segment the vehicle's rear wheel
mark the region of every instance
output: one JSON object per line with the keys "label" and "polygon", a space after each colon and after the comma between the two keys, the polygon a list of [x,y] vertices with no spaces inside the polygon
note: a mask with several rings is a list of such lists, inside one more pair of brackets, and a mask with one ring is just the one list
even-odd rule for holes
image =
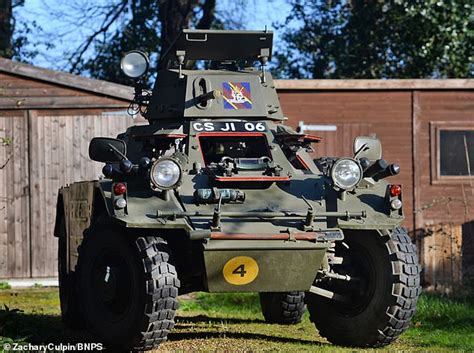
{"label": "vehicle's rear wheel", "polygon": [[276,293],[270,292],[265,292],[259,293],[262,312],[266,322],[270,323],[285,324],[289,325],[301,322],[304,313],[306,309],[306,306],[304,302],[305,292],[280,292]]}
{"label": "vehicle's rear wheel", "polygon": [[60,220],[60,232],[58,240],[58,266],[59,288],[61,315],[62,322],[66,328],[78,329],[83,327],[83,320],[79,308],[77,297],[75,275],[72,271],[68,273],[67,268],[69,256],[67,242],[67,236],[64,216],[62,216]]}
{"label": "vehicle's rear wheel", "polygon": [[343,264],[332,266],[335,272],[351,276],[356,281],[329,280],[325,283],[317,285],[342,296],[344,301],[337,301],[312,294],[307,294],[307,301],[310,318],[321,334],[334,344],[361,347],[375,347],[389,344],[408,328],[410,320],[415,313],[417,300],[421,292],[420,281],[420,268],[415,247],[405,229],[397,228],[392,232],[383,236],[377,232],[363,231],[353,231],[345,233],[347,248],[341,243],[336,246],[336,255],[343,257]]}
{"label": "vehicle's rear wheel", "polygon": [[155,348],[166,339],[169,332],[174,326],[175,311],[178,307],[177,296],[180,283],[174,266],[169,263],[170,252],[165,241],[157,237],[137,237],[110,231],[97,231],[89,234],[80,248],[78,281],[81,309],[85,318],[86,326],[97,339],[113,351],[132,350],[146,350]]}

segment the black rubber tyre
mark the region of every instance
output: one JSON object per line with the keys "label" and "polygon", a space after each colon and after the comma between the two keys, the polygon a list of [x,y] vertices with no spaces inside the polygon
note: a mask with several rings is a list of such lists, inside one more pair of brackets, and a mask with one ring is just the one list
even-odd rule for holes
{"label": "black rubber tyre", "polygon": [[334,344],[358,347],[376,347],[389,344],[408,328],[411,319],[415,313],[417,300],[421,292],[420,281],[420,267],[415,247],[405,229],[397,228],[391,233],[383,236],[376,232],[362,231],[347,232],[346,241],[350,249],[345,248],[342,244],[336,247],[336,255],[343,256],[345,264],[334,266],[335,272],[351,275],[360,279],[357,289],[353,291],[354,284],[338,280],[333,280],[322,287],[343,295],[349,298],[347,302],[336,301],[312,294],[307,294],[307,302],[311,320],[322,335]]}
{"label": "black rubber tyre", "polygon": [[79,329],[84,327],[83,319],[80,314],[79,305],[77,298],[75,279],[74,273],[67,273],[68,251],[64,216],[60,221],[60,232],[58,240],[58,266],[59,288],[61,315],[62,322],[66,328],[73,329]]}
{"label": "black rubber tyre", "polygon": [[306,309],[306,306],[304,301],[305,293],[296,291],[294,292],[280,292],[276,293],[272,292],[265,292],[259,293],[262,312],[266,322],[271,323],[291,325],[301,322],[304,313]]}
{"label": "black rubber tyre", "polygon": [[94,335],[94,339],[113,351],[136,351],[153,349],[166,339],[168,334],[175,324],[174,319],[175,311],[178,307],[177,297],[180,284],[174,266],[169,263],[170,252],[165,241],[157,237],[135,237],[110,231],[102,231],[88,235],[81,246],[79,257],[78,290],[81,299],[80,304],[85,320],[87,329]]}

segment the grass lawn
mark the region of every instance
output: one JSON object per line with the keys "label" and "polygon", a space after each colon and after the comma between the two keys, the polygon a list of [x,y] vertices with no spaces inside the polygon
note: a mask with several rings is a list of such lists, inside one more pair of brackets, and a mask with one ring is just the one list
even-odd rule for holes
{"label": "grass lawn", "polygon": [[[355,350],[332,346],[318,335],[307,314],[301,324],[290,326],[264,324],[257,294],[214,294],[198,293],[189,297],[181,298],[176,327],[159,351],[188,351],[193,350],[216,351],[260,351],[277,350],[298,352],[309,351],[352,352]],[[420,298],[417,314],[410,329],[384,351],[440,351],[463,350],[469,352],[474,351],[474,303],[463,300],[448,299],[430,295],[424,295]],[[7,305],[10,311],[0,310],[0,352],[2,352],[2,342],[21,341],[35,343],[77,342],[86,340],[83,332],[72,332],[63,330],[59,315],[59,303],[57,289],[43,288],[22,290],[0,289],[0,306]],[[12,310],[20,308],[21,312],[16,312]]]}

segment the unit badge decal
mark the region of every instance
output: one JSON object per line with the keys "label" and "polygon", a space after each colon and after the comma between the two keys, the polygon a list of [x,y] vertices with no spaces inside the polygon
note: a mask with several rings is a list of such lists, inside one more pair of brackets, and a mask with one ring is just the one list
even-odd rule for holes
{"label": "unit badge decal", "polygon": [[236,110],[241,109],[252,109],[250,82],[223,82],[223,103],[225,109],[232,109]]}

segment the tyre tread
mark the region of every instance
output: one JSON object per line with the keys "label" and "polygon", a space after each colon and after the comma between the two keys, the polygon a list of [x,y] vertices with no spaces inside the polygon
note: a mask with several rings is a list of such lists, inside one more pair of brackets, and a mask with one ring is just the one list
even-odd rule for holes
{"label": "tyre tread", "polygon": [[297,324],[301,321],[306,308],[304,300],[305,296],[305,292],[296,292],[269,293],[260,293],[260,300],[263,314],[266,322],[287,325]]}
{"label": "tyre tread", "polygon": [[133,349],[138,351],[153,349],[166,340],[168,334],[174,327],[175,323],[174,319],[175,315],[175,311],[178,307],[177,297],[180,284],[175,267],[168,262],[170,257],[167,244],[162,238],[151,236],[137,238],[135,242],[142,259],[144,272],[147,279],[146,286],[146,302],[143,320],[139,329],[140,330],[138,342],[134,344]]}

